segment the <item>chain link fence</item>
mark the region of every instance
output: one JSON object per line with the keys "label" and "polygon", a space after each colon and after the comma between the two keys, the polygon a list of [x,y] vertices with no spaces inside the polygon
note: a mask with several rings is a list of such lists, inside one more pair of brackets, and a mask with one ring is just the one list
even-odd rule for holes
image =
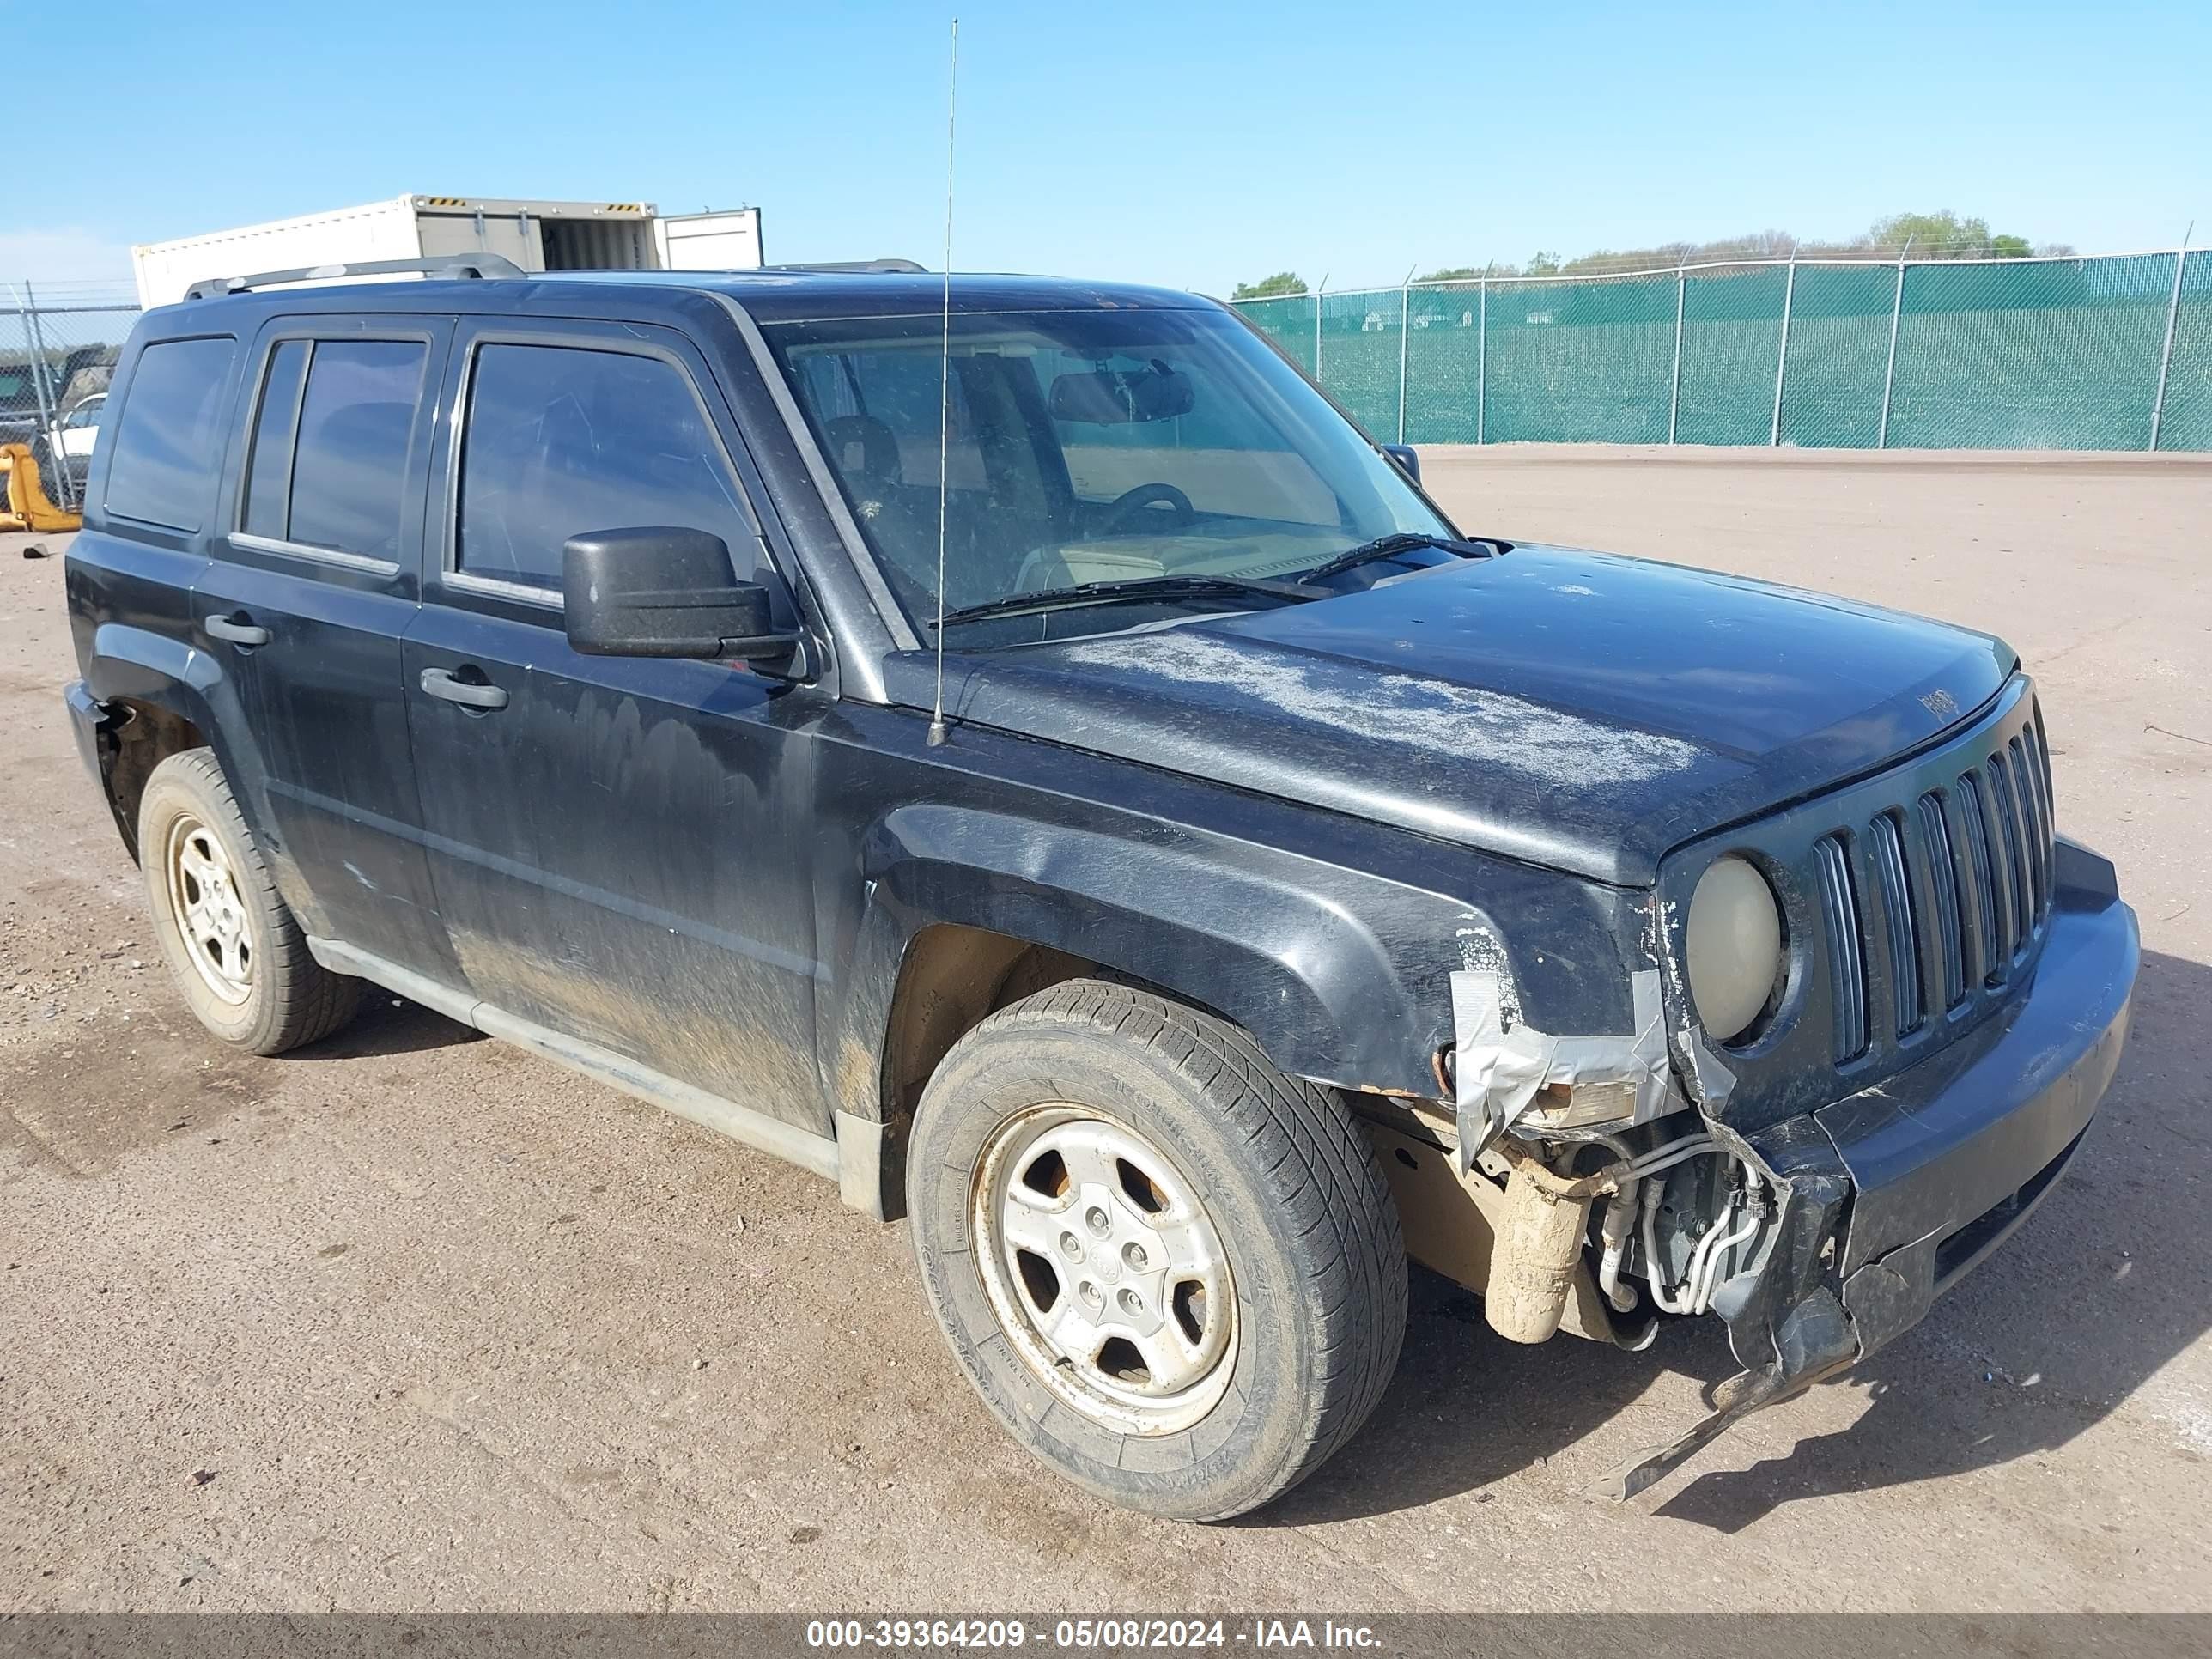
{"label": "chain link fence", "polygon": [[1832,260],[1717,264],[1619,276],[1485,278],[1235,301],[1376,437],[1424,443],[1583,442],[1832,447],[2212,451],[2212,249],[2087,258],[1866,263]]}
{"label": "chain link fence", "polygon": [[[1376,436],[1420,443],[1546,441],[1871,448],[1952,447],[2212,451],[2212,249],[2098,257],[2006,260],[1747,262],[1595,277],[1495,277],[1236,302]],[[56,503],[78,505],[112,365],[140,311],[131,283],[0,283],[0,441],[29,445]]]}
{"label": "chain link fence", "polygon": [[81,503],[84,479],[96,441],[108,384],[122,344],[140,313],[131,283],[0,283],[0,443],[25,443],[37,462],[45,494],[59,507],[74,509]]}

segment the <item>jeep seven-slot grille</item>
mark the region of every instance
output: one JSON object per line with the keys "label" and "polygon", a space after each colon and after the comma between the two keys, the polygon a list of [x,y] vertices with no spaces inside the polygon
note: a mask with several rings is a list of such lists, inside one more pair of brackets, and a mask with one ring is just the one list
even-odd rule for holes
{"label": "jeep seven-slot grille", "polygon": [[[1854,1060],[1880,1036],[1909,1038],[1935,1016],[1961,1006],[1977,988],[2002,987],[2029,954],[2047,918],[2052,896],[2053,817],[2049,772],[2038,725],[2032,721],[1948,784],[1875,811],[1863,823],[1826,835],[1814,843],[1814,874],[1825,933],[1832,1007],[1832,1051],[1838,1065]],[[1869,969],[1877,962],[1886,969],[1887,997],[1870,995]],[[1889,1034],[1876,1031],[1877,1019],[1889,1024]]]}
{"label": "jeep seven-slot grille", "polygon": [[1833,1017],[1834,1055],[1839,1063],[1855,1057],[1867,1047],[1866,994],[1863,929],[1848,855],[1840,837],[1831,835],[1816,842],[1815,851],[1828,949]]}
{"label": "jeep seven-slot grille", "polygon": [[1903,1035],[1918,1028],[1923,1016],[1917,948],[1921,932],[1916,926],[1912,891],[1908,877],[1901,815],[1886,811],[1875,817],[1869,829],[1881,901],[1890,924],[1887,930],[1897,1032]]}

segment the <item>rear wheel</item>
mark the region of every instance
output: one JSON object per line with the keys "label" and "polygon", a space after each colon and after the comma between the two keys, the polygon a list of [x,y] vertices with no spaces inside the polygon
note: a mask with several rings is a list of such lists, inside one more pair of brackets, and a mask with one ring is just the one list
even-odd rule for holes
{"label": "rear wheel", "polygon": [[325,970],[309,953],[299,923],[277,894],[210,750],[200,749],[171,756],[150,774],[140,805],[138,842],[158,937],[179,988],[201,1023],[216,1036],[258,1054],[270,1055],[320,1039],[348,1023],[357,1007],[360,981]]}
{"label": "rear wheel", "polygon": [[1349,1438],[1376,1405],[1395,1365],[1406,1316],[1406,1267],[1397,1216],[1364,1137],[1334,1094],[1275,1069],[1249,1035],[1211,1016],[1126,986],[1077,980],[996,1012],[954,1047],[919,1107],[907,1170],[915,1249],[933,1310],[968,1376],[1018,1441],[1060,1473],[1109,1501],[1176,1519],[1223,1519],[1260,1506],[1303,1479]]}

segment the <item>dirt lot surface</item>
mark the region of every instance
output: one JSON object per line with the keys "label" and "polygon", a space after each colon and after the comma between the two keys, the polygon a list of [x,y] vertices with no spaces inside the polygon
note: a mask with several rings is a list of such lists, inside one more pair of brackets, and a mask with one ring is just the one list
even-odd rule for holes
{"label": "dirt lot surface", "polygon": [[1699,1389],[1730,1370],[1717,1329],[1672,1333],[1641,1357],[1570,1341],[1516,1350],[1490,1334],[1472,1300],[1421,1276],[1401,1375],[1372,1425],[1323,1474],[1261,1516],[1211,1529],[1153,1523],[1107,1509],[1046,1476],[1006,1440],[959,1377],[922,1308],[904,1234],[842,1209],[830,1186],[385,996],[337,1040],[281,1061],[238,1058],[201,1035],[165,978],[131,866],[74,753],[58,691],[70,673],[58,538],[0,538],[0,1608],[1119,1610],[1138,1608],[2212,1608],[2212,469],[2202,465],[1845,463],[1492,452],[1431,454],[1430,481],[1469,527],[1715,566],[1929,612],[2005,634],[2041,678],[2066,828],[2117,858],[2147,946],[2132,1047],[2078,1170],[2027,1231],[1910,1335],[1848,1379],[1747,1423],[1656,1492],[1618,1506],[1591,1489],[1620,1460],[1699,1414]]}

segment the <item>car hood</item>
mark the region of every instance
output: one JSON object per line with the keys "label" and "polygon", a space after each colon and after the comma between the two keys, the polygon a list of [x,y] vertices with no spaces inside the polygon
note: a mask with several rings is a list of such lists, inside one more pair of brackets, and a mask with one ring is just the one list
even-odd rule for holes
{"label": "car hood", "polygon": [[2009,647],[1985,635],[1841,599],[1709,571],[1525,544],[1503,556],[1441,565],[1325,601],[948,659],[947,709],[954,717],[1381,822],[1621,885],[1648,884],[1672,846],[1875,769],[1970,715],[1999,690],[2018,665]]}

